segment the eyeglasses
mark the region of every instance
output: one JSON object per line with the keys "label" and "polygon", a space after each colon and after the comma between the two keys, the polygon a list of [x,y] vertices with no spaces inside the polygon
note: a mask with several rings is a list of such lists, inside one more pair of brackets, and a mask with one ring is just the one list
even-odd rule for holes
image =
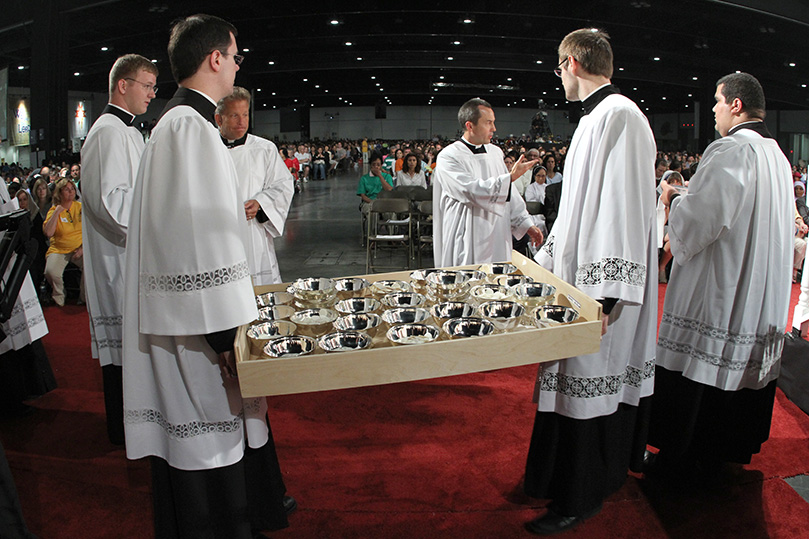
{"label": "eyeglasses", "polygon": [[156,95],[158,91],[158,86],[145,83],[144,83],[132,78],[124,78],[124,80],[132,81],[142,85],[147,92],[153,93]]}
{"label": "eyeglasses", "polygon": [[243,55],[235,54],[230,54],[224,51],[218,51],[224,56],[233,56],[235,62],[237,66],[242,64],[242,63],[245,58]]}
{"label": "eyeglasses", "polygon": [[569,56],[559,64],[555,70],[554,68],[554,72],[556,76],[561,78],[562,74],[562,70],[561,68],[570,58],[570,56]]}

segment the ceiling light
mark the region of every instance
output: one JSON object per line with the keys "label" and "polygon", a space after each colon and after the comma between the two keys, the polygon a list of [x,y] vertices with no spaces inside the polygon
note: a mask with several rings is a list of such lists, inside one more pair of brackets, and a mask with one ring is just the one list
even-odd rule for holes
{"label": "ceiling light", "polygon": [[538,60],[537,59],[536,64],[542,64],[543,62],[542,60]]}
{"label": "ceiling light", "polygon": [[104,46],[99,50],[104,51],[108,51],[109,49],[108,47]]}
{"label": "ceiling light", "polygon": [[348,41],[344,43],[346,44],[344,45],[348,46],[352,46],[353,44],[352,42]]}
{"label": "ceiling light", "polygon": [[380,83],[375,83],[375,86],[379,87],[380,85]]}
{"label": "ceiling light", "polygon": [[81,73],[79,72],[74,72],[74,74],[72,75],[76,76],[80,76]]}
{"label": "ceiling light", "polygon": [[807,84],[802,84],[801,86],[802,88],[806,88],[807,86]]}
{"label": "ceiling light", "polygon": [[296,99],[294,99],[294,102],[298,102],[298,100]]}
{"label": "ceiling light", "polygon": [[691,96],[692,98],[692,94],[690,93],[686,95],[690,98]]}
{"label": "ceiling light", "polygon": [[256,90],[257,92],[261,92],[262,90],[261,88],[257,88]]}
{"label": "ceiling light", "polygon": [[273,61],[269,61],[268,63],[269,65],[273,65],[276,63]]}
{"label": "ceiling light", "polygon": [[506,79],[508,80],[506,81],[511,82],[512,80],[512,78],[510,77]]}
{"label": "ceiling light", "polygon": [[335,26],[340,24],[340,21],[336,19],[332,19],[331,21],[330,19],[330,24]]}
{"label": "ceiling light", "polygon": [[356,59],[357,61],[361,61],[364,59],[361,57],[357,57]]}
{"label": "ceiling light", "polygon": [[791,62],[787,65],[790,67],[796,67],[796,63],[795,62]]}
{"label": "ceiling light", "polygon": [[664,96],[663,95],[662,100],[666,100],[666,97]]}
{"label": "ceiling light", "polygon": [[244,48],[243,47],[242,52],[250,52],[250,49],[248,48]]}
{"label": "ceiling light", "polygon": [[330,91],[327,89],[323,91],[326,93],[327,93]]}
{"label": "ceiling light", "polygon": [[302,78],[303,82],[308,82],[308,78],[303,78],[303,80]]}
{"label": "ceiling light", "polygon": [[375,80],[377,78],[375,76],[371,76],[371,80]]}
{"label": "ceiling light", "polygon": [[444,79],[444,76],[439,76],[439,79],[442,80]]}
{"label": "ceiling light", "polygon": [[156,63],[159,61],[156,59],[152,59],[151,61],[152,63]]}
{"label": "ceiling light", "polygon": [[457,46],[458,45],[462,44],[461,43],[460,41],[453,41],[452,44]]}
{"label": "ceiling light", "polygon": [[471,16],[466,16],[461,19],[461,22],[464,24],[471,24],[475,21],[474,20]]}
{"label": "ceiling light", "polygon": [[25,66],[21,66],[23,65],[19,66],[18,65],[18,70],[24,70],[25,68]]}
{"label": "ceiling light", "polygon": [[660,57],[653,57],[652,59],[655,61],[660,61]]}
{"label": "ceiling light", "polygon": [[272,96],[275,96],[276,94],[276,92],[272,92]]}
{"label": "ceiling light", "polygon": [[693,80],[695,81],[699,79],[698,78],[697,76],[693,76],[692,79]]}
{"label": "ceiling light", "polygon": [[320,85],[314,85],[314,88],[320,88]]}
{"label": "ceiling light", "polygon": [[449,61],[451,61],[455,59],[451,56],[448,56],[447,59]]}
{"label": "ceiling light", "polygon": [[618,70],[620,71],[624,71],[624,68],[623,67],[619,67]]}

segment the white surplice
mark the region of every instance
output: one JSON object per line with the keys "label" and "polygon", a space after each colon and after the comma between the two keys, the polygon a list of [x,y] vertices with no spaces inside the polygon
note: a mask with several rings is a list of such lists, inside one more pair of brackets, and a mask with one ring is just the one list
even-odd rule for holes
{"label": "white surplice", "polygon": [[437,167],[433,177],[434,229],[434,259],[436,267],[441,267],[507,261],[511,260],[512,236],[522,238],[533,223],[526,209],[524,200],[512,186],[510,175],[503,161],[503,152],[492,144],[485,144],[486,153],[473,154],[462,141],[457,141],[440,152],[437,159]]}
{"label": "white surplice", "polygon": [[121,364],[124,273],[126,242],[133,186],[144,144],[142,135],[135,127],[129,126],[113,114],[102,114],[91,128],[81,151],[82,171],[82,206],[83,214],[82,235],[87,305],[90,318],[91,347],[92,357],[99,359],[101,366]]}
{"label": "white surplice", "polygon": [[713,142],[706,150],[695,175],[690,180],[688,193],[675,199],[670,210],[668,231],[674,262],[666,296],[657,349],[657,365],[683,374],[688,379],[724,390],[759,389],[778,377],[789,303],[795,213],[790,165],[776,142],[749,129],[741,129],[736,133]]}
{"label": "white surplice", "polygon": [[[48,329],[30,273],[26,272],[24,280],[14,304],[10,318],[2,324],[2,329],[6,336],[0,344],[0,354],[4,354],[10,350],[19,350],[48,334]],[[0,181],[0,214],[10,213],[19,209],[18,200],[10,197],[4,181]],[[3,282],[7,282],[17,256],[13,254],[3,277]],[[9,231],[0,232],[0,240]]]}
{"label": "white surplice", "polygon": [[153,455],[163,458],[172,467],[184,470],[201,470],[231,465],[242,459],[246,437],[251,448],[267,444],[266,399],[242,399],[237,380],[223,378],[216,355],[203,335],[226,330],[258,318],[244,244],[247,228],[243,204],[236,191],[237,179],[232,160],[215,127],[190,105],[171,107],[159,121],[143,153],[133,197],[127,245],[124,314],[124,352],[123,359],[124,411],[127,457],[133,459]]}
{"label": "white surplice", "polygon": [[274,249],[273,238],[283,234],[286,219],[294,192],[294,180],[274,144],[266,139],[248,134],[245,143],[229,150],[236,168],[238,178],[237,193],[243,202],[254,199],[259,203],[268,220],[260,224],[256,218],[248,221],[246,241],[247,258],[254,285],[258,286],[281,283],[281,277]]}
{"label": "white surplice", "polygon": [[576,419],[587,419],[612,414],[621,403],[637,405],[640,399],[653,394],[655,337],[657,315],[657,253],[654,184],[648,180],[653,174],[656,146],[647,119],[633,102],[620,94],[606,96],[589,114],[582,117],[572,139],[565,166],[565,177],[558,217],[545,244],[535,257],[540,264],[595,299],[615,298],[619,299],[609,316],[610,322],[598,353],[542,364],[539,376],[539,411],[556,413]]}

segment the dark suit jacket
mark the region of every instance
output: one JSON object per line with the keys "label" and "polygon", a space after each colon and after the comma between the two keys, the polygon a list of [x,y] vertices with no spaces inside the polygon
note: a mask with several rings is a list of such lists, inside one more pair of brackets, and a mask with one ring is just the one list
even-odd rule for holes
{"label": "dark suit jacket", "polygon": [[545,197],[541,212],[545,217],[546,225],[549,233],[551,231],[555,221],[557,219],[562,189],[562,185],[564,181],[546,186]]}

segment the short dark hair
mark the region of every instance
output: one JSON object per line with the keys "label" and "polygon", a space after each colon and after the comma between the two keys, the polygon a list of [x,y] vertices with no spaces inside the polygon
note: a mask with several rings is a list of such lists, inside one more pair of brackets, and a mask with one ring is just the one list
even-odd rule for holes
{"label": "short dark hair", "polygon": [[416,154],[411,152],[404,157],[403,169],[401,170],[407,171],[408,169],[407,163],[408,159],[412,156],[416,159],[416,165],[414,171],[417,173],[421,171],[421,160],[420,156]]}
{"label": "short dark hair", "polygon": [[611,78],[613,73],[613,52],[609,40],[609,36],[605,31],[594,28],[584,28],[569,33],[562,41],[558,48],[558,52],[560,60],[571,56],[577,60],[587,73]]}
{"label": "short dark hair", "polygon": [[726,102],[739,98],[742,103],[742,111],[754,118],[764,119],[766,115],[766,104],[763,89],[758,80],[753,76],[747,73],[732,73],[721,78],[717,81],[716,86],[723,85],[721,92],[724,97]]}
{"label": "short dark hair", "polygon": [[669,166],[669,170],[675,171],[679,169],[682,169],[682,164],[679,160],[675,159],[673,159],[670,164]]}
{"label": "short dark hair", "polygon": [[236,38],[237,30],[232,24],[220,18],[205,14],[197,14],[178,21],[172,27],[168,50],[168,54],[174,79],[178,84],[196,73],[208,54],[216,50],[225,53],[231,42],[231,34]]}
{"label": "short dark hair", "polygon": [[466,130],[466,122],[471,122],[475,126],[482,115],[479,109],[480,106],[492,109],[492,106],[486,101],[480,98],[473,98],[464,103],[459,110],[458,115],[458,120],[462,129]]}
{"label": "short dark hair", "polygon": [[368,161],[369,165],[375,161],[376,160],[380,160],[378,161],[383,162],[383,158],[381,154],[375,151],[372,151]]}

